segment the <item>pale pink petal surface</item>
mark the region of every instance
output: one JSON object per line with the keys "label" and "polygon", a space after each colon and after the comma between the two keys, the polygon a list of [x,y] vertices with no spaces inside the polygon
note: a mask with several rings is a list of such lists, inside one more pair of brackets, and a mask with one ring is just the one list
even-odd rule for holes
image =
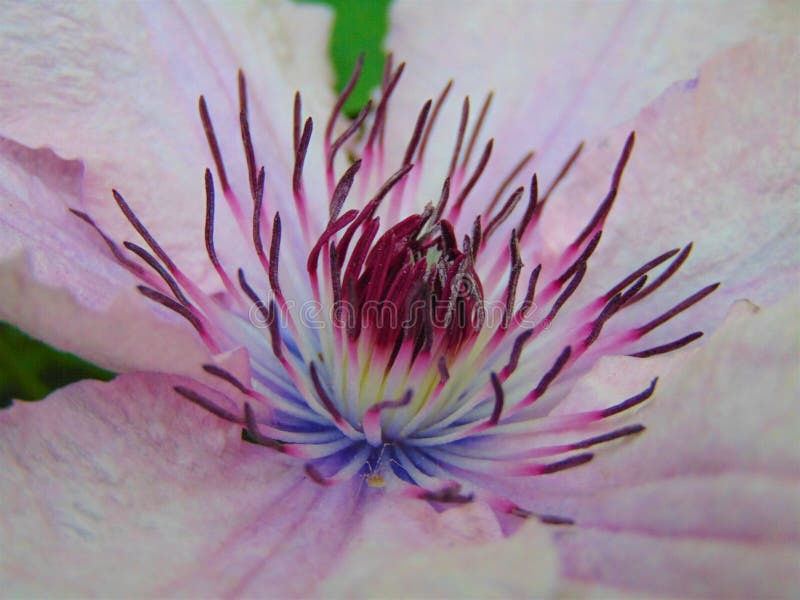
{"label": "pale pink petal surface", "polygon": [[[538,479],[511,494],[542,511],[575,515],[576,527],[556,533],[566,579],[663,595],[730,597],[793,597],[800,589],[797,567],[800,556],[800,450],[796,438],[800,425],[796,402],[800,388],[798,364],[800,315],[796,296],[770,308],[759,309],[748,303],[737,304],[721,328],[703,348],[685,351],[669,369],[661,364],[662,382],[650,405],[619,423],[636,422],[648,426],[641,436],[608,449],[588,468]],[[583,379],[557,412],[603,404],[606,396],[616,397],[631,392],[637,378],[649,378],[655,368],[635,359],[609,358]]]}
{"label": "pale pink petal surface", "polygon": [[14,323],[30,334],[110,369],[158,369],[166,367],[173,372],[194,370],[208,353],[192,331],[187,329],[183,321],[165,314],[135,292],[136,279],[117,262],[93,230],[67,210],[80,204],[83,192],[85,166],[81,161],[65,161],[48,149],[33,150],[3,139],[0,143],[0,168],[3,174],[0,193],[4,207],[1,215],[0,260],[0,318]]}
{"label": "pale pink petal surface", "polygon": [[[451,549],[497,541],[503,536],[492,510],[478,503],[440,514],[419,500],[384,498],[384,490],[370,490],[360,478],[328,489],[311,482],[300,467],[275,452],[241,441],[241,427],[220,420],[177,396],[171,387],[187,380],[159,375],[134,374],[122,376],[110,383],[82,382],[62,389],[39,404],[20,403],[0,413],[0,462],[0,493],[4,501],[0,523],[0,579],[10,595],[238,596],[309,597],[324,578],[332,577],[326,593],[397,594],[404,589],[392,570],[392,561],[406,562],[413,554],[439,547],[445,560]],[[555,556],[547,535],[540,531],[534,538],[542,569],[509,580],[505,589],[552,588]],[[441,561],[441,592],[451,590],[448,577],[459,573],[459,565]],[[511,560],[509,568],[519,568],[521,546],[494,546]],[[484,571],[476,581],[491,583],[494,569]],[[411,576],[418,565],[411,563],[396,575]],[[435,574],[417,583],[437,582]]]}
{"label": "pale pink petal surface", "polygon": [[[0,48],[10,59],[0,75],[3,191],[0,221],[0,291],[4,299],[0,317],[59,347],[74,351],[111,369],[163,368],[167,357],[177,371],[181,362],[197,361],[201,351],[192,335],[164,328],[165,320],[142,306],[131,277],[113,261],[112,254],[92,228],[67,211],[70,207],[88,213],[119,246],[124,239],[142,243],[125,222],[111,195],[112,186],[120,190],[149,229],[157,230],[163,246],[184,270],[212,289],[222,286],[209,272],[202,234],[204,210],[203,170],[212,162],[197,109],[199,93],[205,94],[223,151],[241,156],[236,89],[237,68],[252,70],[250,118],[258,128],[256,151],[276,169],[267,186],[279,202],[291,165],[284,150],[291,145],[290,119],[293,89],[302,88],[310,92],[306,110],[321,112],[330,105],[330,69],[324,56],[331,14],[323,8],[280,2],[270,4],[194,5],[189,12],[179,4],[126,4],[113,11],[97,10],[89,5],[48,6],[25,3],[5,8]],[[217,232],[219,243],[242,236],[231,223],[222,223]],[[171,354],[156,361],[151,349],[173,339]],[[234,183],[246,180],[239,171],[244,161],[234,162],[231,175]],[[90,328],[92,318],[104,323]],[[143,263],[123,249],[133,262]],[[237,184],[236,193],[248,194]]]}
{"label": "pale pink petal surface", "polygon": [[[792,2],[732,2],[698,1],[689,6],[660,2],[553,2],[532,4],[521,0],[438,2],[434,10],[429,3],[410,0],[395,2],[391,14],[391,31],[386,45],[409,64],[406,89],[399,89],[395,101],[404,118],[394,121],[394,126],[407,129],[425,98],[435,95],[451,76],[455,78],[449,117],[456,124],[462,95],[471,94],[473,121],[486,93],[496,91],[485,131],[497,137],[498,165],[504,158],[508,170],[526,150],[537,150],[536,164],[546,181],[579,142],[629,119],[673,82],[695,77],[697,66],[718,52],[756,35],[795,35],[799,17]],[[449,140],[440,147],[442,163],[448,159],[453,144]]]}
{"label": "pale pink petal surface", "polygon": [[[589,143],[570,180],[553,196],[550,213],[544,216],[541,224],[546,245],[556,249],[569,242],[597,207],[593,191],[607,178],[618,147],[631,129],[637,131],[637,145],[606,231],[608,239],[602,242],[593,258],[605,273],[621,273],[662,249],[683,247],[693,240],[691,256],[670,289],[676,301],[711,280],[722,281],[722,288],[691,315],[695,327],[706,328],[719,322],[731,302],[745,297],[761,305],[773,302],[800,286],[800,248],[796,237],[800,222],[797,200],[800,195],[800,155],[797,124],[800,119],[800,100],[795,89],[800,70],[800,45],[795,38],[777,42],[751,42],[725,52],[700,67],[697,79],[676,84],[655,101],[644,108],[636,119]],[[669,338],[669,325],[663,334]]]}
{"label": "pale pink petal surface", "polygon": [[[0,567],[16,593],[239,595],[308,596],[319,589],[336,596],[543,595],[553,590],[557,552],[565,593],[586,586],[669,595],[791,595],[798,556],[796,411],[790,405],[797,392],[796,302],[754,312],[743,304],[707,346],[646,360],[603,355],[625,353],[651,329],[637,327],[708,283],[726,281],[716,298],[657,328],[641,348],[717,324],[731,301],[744,296],[769,305],[797,286],[797,43],[748,43],[717,55],[693,78],[697,63],[753,34],[792,30],[792,7],[742,4],[740,11],[710,3],[680,14],[664,4],[546,5],[538,15],[517,4],[445,5],[437,16],[438,35],[451,10],[461,18],[463,51],[442,53],[441,38],[425,32],[424,5],[398,5],[397,34],[424,75],[410,86],[415,101],[397,95],[388,132],[391,147],[404,148],[428,76],[439,77],[441,59],[468,64],[456,73],[474,92],[498,85],[498,97],[484,132],[500,131],[494,161],[463,207],[477,215],[520,154],[534,145],[544,185],[581,136],[592,140],[519,249],[526,277],[540,261],[545,284],[530,298],[558,313],[564,281],[586,282],[554,322],[535,325],[536,344],[492,330],[414,330],[414,340],[393,329],[395,354],[378,345],[380,328],[343,340],[294,323],[259,329],[247,309],[260,298],[245,283],[256,267],[281,304],[280,278],[289,301],[402,292],[384,276],[396,265],[410,302],[413,275],[457,277],[474,262],[490,301],[505,296],[512,220],[460,252],[452,226],[430,236],[436,268],[414,257],[423,217],[416,215],[371,250],[362,279],[357,278],[382,218],[392,224],[437,198],[404,181],[378,211],[359,180],[361,204],[336,221],[368,218],[341,281],[331,256],[350,242],[329,247],[323,233],[322,278],[306,259],[308,241],[325,226],[324,197],[334,183],[314,145],[292,202],[292,85],[323,71],[305,53],[322,55],[324,16],[303,25],[289,5],[241,5],[184,11],[182,5],[125,7],[122,18],[20,8],[11,13],[11,47],[22,46],[23,73],[4,82],[15,98],[0,115],[4,177],[0,291],[12,298],[6,317],[61,345],[117,368],[144,367],[180,371],[205,362],[203,383],[238,394],[229,400],[200,383],[158,375],[130,375],[109,384],[82,383],[57,392],[41,405],[19,405],[0,413],[4,546]],[[188,276],[152,248],[192,299],[175,290],[171,308],[187,318],[218,357],[206,359],[192,333],[177,334],[168,354],[161,349],[177,328],[174,321],[121,294],[155,275],[118,267],[88,222],[69,216],[67,206],[88,211],[119,244],[131,235],[106,192],[113,183]],[[203,168],[212,162],[194,111],[198,92],[206,93],[233,190],[218,167],[214,174],[238,220],[222,211],[215,238],[223,262],[241,289],[211,273],[203,244]],[[282,253],[249,247],[249,190],[261,207],[241,153],[238,113],[255,134],[255,163],[267,165],[267,211],[282,211],[287,246]],[[604,292],[640,264],[693,239],[697,247],[686,268],[647,301],[625,305],[645,281],[629,280],[622,295]],[[589,239],[570,245],[602,200],[617,160],[622,191],[613,212],[586,235],[605,229],[597,254],[572,264]],[[105,80],[136,91],[108,103],[105,87],[58,102],[52,84],[73,89]],[[366,142],[364,170],[380,184],[399,160]],[[427,174],[446,168],[450,143],[446,137],[419,165]],[[320,76],[300,114],[318,114],[328,99]],[[24,37],[32,31],[52,33],[54,43],[32,53]],[[470,161],[455,171],[453,189],[461,190],[483,142],[483,132]],[[236,67],[248,74],[247,110],[236,96]],[[650,406],[630,415],[622,398],[650,398]],[[458,205],[447,208],[459,237],[467,229]],[[411,347],[442,343],[440,361]],[[640,113],[638,109],[676,79],[684,78]],[[440,514],[429,503],[462,505]],[[86,58],[87,46],[110,49]],[[606,326],[601,316],[625,309]],[[528,570],[526,550],[540,559]],[[28,110],[16,97],[37,98]],[[463,340],[481,340],[457,353]]]}
{"label": "pale pink petal surface", "polygon": [[307,480],[302,471],[266,449],[240,441],[241,430],[201,410],[176,395],[172,388],[180,379],[151,375],[128,375],[107,384],[84,382],[62,389],[39,404],[20,403],[0,414],[3,429],[0,485],[3,501],[0,573],[5,592],[14,595],[240,595],[244,594],[303,595],[331,570],[333,557],[345,546],[358,520],[356,488],[346,485],[327,490]]}
{"label": "pale pink petal surface", "polygon": [[495,515],[489,507],[479,502],[453,508],[438,515],[427,506],[415,500],[387,498],[379,507],[366,515],[362,529],[356,533],[349,554],[322,587],[323,595],[338,598],[494,598],[545,597],[555,591],[558,571],[555,549],[546,527],[531,522],[525,526],[525,534],[511,539],[504,539]]}

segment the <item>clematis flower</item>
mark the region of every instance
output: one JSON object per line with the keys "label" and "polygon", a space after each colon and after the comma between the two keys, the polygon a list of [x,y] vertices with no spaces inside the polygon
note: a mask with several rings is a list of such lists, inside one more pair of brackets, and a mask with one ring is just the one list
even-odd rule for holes
{"label": "clematis flower", "polygon": [[[790,596],[798,590],[797,375],[797,260],[796,39],[741,41],[757,33],[792,33],[791,19],[768,7],[706,5],[687,17],[658,6],[545,6],[519,14],[519,4],[442,5],[436,23],[425,18],[423,4],[396,6],[390,43],[409,63],[389,66],[374,102],[347,124],[330,94],[324,50],[326,15],[308,6],[125,6],[119,15],[11,6],[6,12],[5,55],[15,57],[3,80],[0,281],[3,316],[47,341],[126,374],[107,384],[79,382],[32,406],[19,403],[0,414],[3,584],[12,594],[71,595],[457,596],[634,595]],[[496,92],[479,103],[460,97],[463,86]],[[458,51],[441,52],[441,22]]]}

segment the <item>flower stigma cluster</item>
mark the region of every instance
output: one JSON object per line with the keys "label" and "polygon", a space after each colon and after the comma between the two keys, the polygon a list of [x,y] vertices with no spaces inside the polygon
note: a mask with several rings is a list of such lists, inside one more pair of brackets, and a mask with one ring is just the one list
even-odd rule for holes
{"label": "flower stigma cluster", "polygon": [[[209,295],[174,262],[119,192],[112,192],[118,206],[149,248],[127,241],[120,247],[85,212],[71,211],[101,235],[116,259],[140,280],[139,292],[189,321],[213,355],[246,348],[251,365],[248,380],[217,363],[202,366],[220,386],[178,386],[174,391],[204,409],[243,428],[243,440],[294,458],[312,480],[323,486],[359,479],[376,488],[391,484],[410,496],[441,504],[468,502],[478,496],[499,512],[556,523],[570,523],[568,516],[536,515],[495,493],[485,483],[499,478],[536,477],[578,467],[593,459],[592,447],[644,431],[642,424],[615,425],[614,417],[646,401],[654,392],[656,380],[639,393],[601,409],[553,413],[554,402],[603,355],[626,354],[641,358],[677,350],[703,335],[698,331],[659,345],[636,344],[656,328],[715,291],[717,284],[709,285],[670,308],[661,307],[634,323],[631,308],[667,283],[688,258],[692,245],[663,251],[599,293],[579,293],[619,189],[636,138],[630,133],[594,215],[558,257],[545,251],[537,227],[552,194],[579,158],[580,145],[541,194],[535,173],[528,185],[510,189],[534,158],[530,151],[499,178],[493,195],[475,193],[492,155],[493,141],[476,148],[493,95],[488,95],[471,126],[469,97],[464,100],[450,163],[442,166],[440,193],[434,198],[420,198],[419,184],[425,159],[426,147],[453,81],[435,99],[425,102],[404,146],[402,161],[386,172],[386,133],[387,110],[404,68],[388,61],[378,99],[367,104],[350,124],[336,129],[342,108],[360,76],[361,60],[336,103],[323,133],[324,199],[307,193],[305,166],[313,131],[312,119],[304,119],[300,94],[295,95],[291,173],[285,174],[282,193],[266,194],[266,170],[258,164],[251,135],[245,76],[239,72],[239,121],[248,175],[246,183],[230,180],[207,104],[201,96],[198,109],[217,175],[206,169],[205,244],[209,260],[226,291]],[[220,190],[250,250],[238,265],[223,264],[215,248],[215,213]],[[304,303],[320,307],[311,328],[302,314]],[[353,157],[339,174],[336,167],[345,150]],[[293,247],[280,251],[287,236]]]}

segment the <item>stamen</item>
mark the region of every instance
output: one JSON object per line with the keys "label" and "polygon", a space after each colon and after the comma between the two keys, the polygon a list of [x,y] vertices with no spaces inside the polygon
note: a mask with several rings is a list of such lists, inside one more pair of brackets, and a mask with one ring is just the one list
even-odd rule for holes
{"label": "stamen", "polygon": [[[382,129],[384,124],[388,102],[402,74],[405,67],[405,63],[401,63],[391,77],[384,85],[382,95],[376,109],[373,125],[365,147],[372,148],[378,134]],[[387,67],[391,68],[391,63],[387,60]]]}
{"label": "stamen", "polygon": [[534,173],[531,180],[528,204],[517,228],[520,239],[522,239],[537,209],[538,201],[538,176]]}
{"label": "stamen", "polygon": [[555,318],[560,310],[566,302],[577,289],[581,282],[587,270],[586,263],[579,263],[577,270],[567,286],[558,297],[554,303],[549,313],[542,322],[547,324],[551,323]]}
{"label": "stamen", "polygon": [[690,242],[680,253],[672,263],[646,288],[641,291],[638,295],[631,299],[631,304],[638,302],[646,297],[660,287],[674,275],[681,267],[687,259],[694,245]]}
{"label": "stamen", "polygon": [[451,180],[455,172],[456,167],[461,150],[468,120],[469,119],[470,103],[468,95],[463,101],[462,108],[461,118],[457,134],[456,141],[446,179]]}
{"label": "stamen", "polygon": [[516,370],[524,345],[534,332],[534,329],[527,329],[520,334],[515,338],[511,353],[508,362],[501,371],[501,376],[505,379]]}
{"label": "stamen", "polygon": [[471,257],[474,263],[482,243],[483,237],[483,232],[481,222],[481,215],[477,215],[473,223],[472,232],[471,253]]}
{"label": "stamen", "polygon": [[634,424],[617,429],[607,433],[592,437],[570,445],[570,449],[585,449],[597,445],[625,437],[637,434],[645,430],[645,426],[640,424]]}
{"label": "stamen", "polygon": [[296,201],[298,204],[298,210],[302,210],[304,215],[304,208],[301,208],[302,200],[300,197],[302,192],[302,175],[303,167],[310,141],[313,129],[313,121],[310,117],[306,119],[295,156],[295,161],[292,182]]}
{"label": "stamen", "polygon": [[457,483],[453,483],[441,490],[435,491],[426,490],[420,494],[419,498],[427,501],[448,504],[465,504],[474,501],[474,494],[461,494],[461,485]]}
{"label": "stamen", "polygon": [[330,175],[331,180],[333,176],[334,161],[338,151],[360,128],[371,111],[373,101],[369,100],[359,113],[354,121],[349,126],[332,144],[327,154],[327,169]]}
{"label": "stamen", "polygon": [[489,92],[486,97],[483,104],[474,128],[467,146],[465,154],[461,166],[463,170],[468,164],[478,136],[481,130],[493,98],[493,92]]}
{"label": "stamen", "polygon": [[559,285],[563,285],[573,274],[577,272],[581,265],[585,265],[597,247],[602,235],[602,230],[597,232],[581,254],[556,280]]}
{"label": "stamen", "polygon": [[257,174],[255,154],[249,127],[248,116],[246,84],[245,77],[240,69],[238,75],[238,86],[240,109],[240,127],[245,156],[248,172],[251,195],[255,200],[257,194]]}
{"label": "stamen", "polygon": [[403,161],[403,165],[411,164],[412,159],[415,152],[420,141],[422,133],[426,123],[432,104],[432,100],[429,99],[424,105],[418,117],[410,140],[405,153]]}
{"label": "stamen", "polygon": [[358,216],[351,224],[346,231],[338,245],[337,250],[342,261],[344,260],[349,244],[358,227],[369,220],[378,208],[385,197],[398,182],[410,172],[414,165],[405,165],[392,175],[379,189],[375,195],[360,212]]}
{"label": "stamen", "polygon": [[504,404],[504,392],[500,381],[496,373],[492,372],[490,376],[495,397],[495,401],[492,413],[489,420],[489,425],[493,426],[499,422]]}
{"label": "stamen", "polygon": [[458,212],[469,194],[481,176],[490,158],[494,142],[494,139],[490,139],[486,146],[472,175],[458,196],[454,205],[451,211]]}
{"label": "stamen", "polygon": [[287,445],[281,442],[264,436],[259,430],[252,407],[249,403],[245,403],[245,429],[251,441],[257,444],[282,453],[287,453]]}
{"label": "stamen", "polygon": [[128,221],[146,242],[151,249],[172,274],[178,269],[174,263],[138,218],[122,196],[115,188],[112,192],[116,202]]}
{"label": "stamen", "polygon": [[422,163],[428,139],[439,114],[440,110],[450,91],[455,80],[451,79],[446,85],[438,97],[433,107],[430,119],[428,121],[419,145],[419,151],[417,157],[417,163]]}
{"label": "stamen", "polygon": [[178,301],[187,307],[192,307],[191,303],[186,297],[175,280],[150,253],[143,248],[133,243],[127,241],[122,244],[128,249],[144,260],[164,281],[168,286]]}
{"label": "stamen", "polygon": [[240,286],[244,292],[254,304],[261,315],[265,323],[270,328],[271,346],[274,354],[279,361],[283,362],[281,341],[282,341],[278,327],[277,313],[274,302],[270,302],[269,306],[266,305],[248,283],[245,276],[243,269],[238,269],[238,277]]}
{"label": "stamen", "polygon": [[305,463],[304,470],[307,476],[314,482],[324,487],[329,487],[332,483],[319,472],[314,466],[309,463]]}
{"label": "stamen", "polygon": [[514,210],[522,197],[524,191],[524,187],[518,187],[510,196],[497,214],[489,222],[485,229],[483,241],[485,243],[494,232],[510,215]]}
{"label": "stamen", "polygon": [[438,223],[449,200],[450,188],[450,176],[444,180],[441,194],[432,218],[430,224],[434,225]]}
{"label": "stamen", "polygon": [[539,473],[542,474],[552,474],[579,466],[585,464],[594,458],[594,453],[584,453],[567,458],[560,461],[543,465]]}
{"label": "stamen", "polygon": [[592,235],[598,227],[601,227],[605,219],[609,214],[617,195],[622,175],[630,157],[635,141],[635,132],[631,132],[628,137],[613,174],[610,189],[606,197],[589,223],[580,234],[576,240],[572,243],[571,247],[576,248],[582,244],[588,236]]}
{"label": "stamen", "polygon": [[206,168],[205,175],[206,205],[206,213],[204,233],[206,249],[210,260],[224,285],[231,295],[235,297],[235,291],[229,277],[221,265],[216,253],[213,240],[214,236],[214,225],[215,203],[214,188],[213,179],[210,170]]}
{"label": "stamen", "polygon": [[659,377],[655,377],[651,382],[647,389],[629,398],[618,404],[602,410],[596,412],[599,418],[606,418],[618,414],[642,403],[650,398],[654,392]]}
{"label": "stamen", "polygon": [[562,167],[558,174],[550,184],[541,199],[540,211],[558,186],[562,182],[576,162],[584,147],[585,142],[581,141]]}
{"label": "stamen", "polygon": [[513,506],[508,510],[509,514],[525,519],[530,518],[537,518],[541,523],[549,525],[574,525],[575,521],[567,517],[563,517],[555,515],[543,514],[537,514],[517,506]]}
{"label": "stamen", "polygon": [[331,221],[310,252],[307,262],[307,271],[312,274],[316,272],[320,252],[325,245],[334,236],[342,229],[352,222],[357,217],[359,213],[356,209],[352,209],[337,219]]}
{"label": "stamen", "polygon": [[181,386],[173,386],[174,391],[195,404],[218,417],[224,420],[234,423],[241,423],[242,419],[233,413],[219,406],[212,401],[203,396],[191,389]]}
{"label": "stamen", "polygon": [[513,315],[516,292],[519,277],[523,264],[520,256],[519,245],[519,241],[515,230],[512,230],[510,244],[511,262],[504,309],[502,325],[503,330],[507,329],[510,324]]}
{"label": "stamen", "polygon": [[216,365],[210,364],[204,364],[202,368],[206,372],[227,382],[236,388],[236,389],[244,394],[249,394],[250,390],[237,378],[229,371]]}
{"label": "stamen", "polygon": [[542,264],[538,264],[533,270],[530,275],[526,294],[522,304],[517,314],[519,320],[524,320],[533,304],[537,282],[542,268]]}
{"label": "stamen", "polygon": [[562,351],[550,369],[544,374],[531,395],[535,399],[541,397],[546,391],[550,385],[556,378],[569,360],[572,350],[571,346],[566,346]]}
{"label": "stamen", "polygon": [[679,339],[669,343],[631,354],[628,356],[640,358],[645,358],[656,355],[671,352],[681,348],[689,344],[703,336],[703,331],[696,331]]}
{"label": "stamen", "polygon": [[224,164],[212,123],[206,103],[205,98],[201,95],[198,103],[199,111],[205,134],[216,168],[222,189],[226,194],[231,190],[225,169]]}
{"label": "stamen", "polygon": [[259,172],[257,182],[257,190],[254,200],[253,219],[252,234],[254,247],[258,257],[265,271],[269,272],[269,263],[264,248],[262,239],[261,226],[263,199],[265,187],[265,168],[262,166]]}
{"label": "stamen", "polygon": [[315,363],[312,361],[309,366],[311,378],[318,397],[325,408],[329,413],[337,425],[343,424],[344,420],[328,394],[322,385],[318,376]]}
{"label": "stamen", "polygon": [[294,96],[293,113],[293,146],[295,155],[299,151],[301,131],[300,129],[300,125],[302,121],[302,101],[300,92],[296,91]]}
{"label": "stamen", "polygon": [[135,274],[140,277],[144,275],[145,271],[141,266],[132,261],[124,254],[113,240],[105,234],[89,215],[81,211],[69,207],[69,211],[75,216],[82,220],[94,229],[97,234],[100,235],[116,259]]}
{"label": "stamen", "polygon": [[605,323],[643,287],[646,281],[647,276],[643,275],[632,288],[623,294],[619,293],[610,301],[597,318],[590,333],[583,342],[584,348],[587,348],[597,340]]}
{"label": "stamen", "polygon": [[387,410],[403,408],[409,405],[413,396],[413,391],[410,389],[406,391],[401,399],[392,401],[383,401],[372,406],[364,413],[363,422],[363,431],[368,443],[374,447],[379,446],[383,441],[381,427],[381,417],[382,411]]}
{"label": "stamen", "polygon": [[[334,128],[337,120],[344,106],[358,82],[363,66],[365,54],[362,51],[357,58],[351,75],[348,81],[342,90],[333,106],[325,131],[325,140],[326,154],[330,154],[329,150]],[[295,149],[297,146],[297,139],[295,142]]]}
{"label": "stamen", "polygon": [[357,160],[348,168],[342,176],[337,184],[331,199],[329,210],[329,222],[337,218],[345,202],[353,183],[355,176],[361,168],[362,160]]}
{"label": "stamen", "polygon": [[[604,294],[601,298],[607,301],[623,290],[631,283],[658,266],[679,252],[679,249],[674,249],[664,253],[641,266],[641,267],[633,272]],[[631,304],[637,300],[631,299]]]}
{"label": "stamen", "polygon": [[201,321],[189,308],[158,291],[140,284],[137,288],[140,293],[149,299],[154,301],[177,313],[186,319],[198,332],[205,340],[206,336],[206,331]]}
{"label": "stamen", "polygon": [[493,210],[512,181],[516,178],[535,155],[535,151],[531,150],[523,156],[520,160],[503,181],[496,192],[492,200],[487,207],[484,214],[490,214]]}
{"label": "stamen", "polygon": [[715,291],[719,287],[720,283],[716,283],[708,286],[682,301],[660,316],[635,330],[640,337],[645,335],[662,324],[676,316]]}
{"label": "stamen", "polygon": [[341,275],[338,256],[335,242],[331,242],[329,248],[329,265],[331,280],[333,303],[333,307],[336,312],[333,314],[334,323],[338,323],[340,318],[340,313],[342,309],[342,298]]}
{"label": "stamen", "polygon": [[268,279],[272,290],[277,298],[282,299],[283,297],[279,282],[279,263],[281,236],[281,221],[279,213],[276,212],[273,222],[269,261],[269,268]]}

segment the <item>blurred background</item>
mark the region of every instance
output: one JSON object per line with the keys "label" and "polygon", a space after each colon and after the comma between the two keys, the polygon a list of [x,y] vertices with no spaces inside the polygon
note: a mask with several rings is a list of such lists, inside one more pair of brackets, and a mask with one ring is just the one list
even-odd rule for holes
{"label": "blurred background", "polygon": [[[78,380],[89,378],[107,380],[113,378],[114,374],[86,362],[72,355],[58,351],[30,337],[7,323],[0,322],[0,408],[8,406],[12,399],[33,400],[41,399],[53,390]],[[360,53],[365,52],[365,64],[360,81],[345,107],[345,112],[353,117],[368,98],[371,90],[379,83],[385,57],[382,46],[387,29],[387,19],[390,0],[301,0],[306,3],[329,5],[334,10],[335,15],[329,50],[336,77],[337,90],[342,88],[349,77],[353,64]]]}

